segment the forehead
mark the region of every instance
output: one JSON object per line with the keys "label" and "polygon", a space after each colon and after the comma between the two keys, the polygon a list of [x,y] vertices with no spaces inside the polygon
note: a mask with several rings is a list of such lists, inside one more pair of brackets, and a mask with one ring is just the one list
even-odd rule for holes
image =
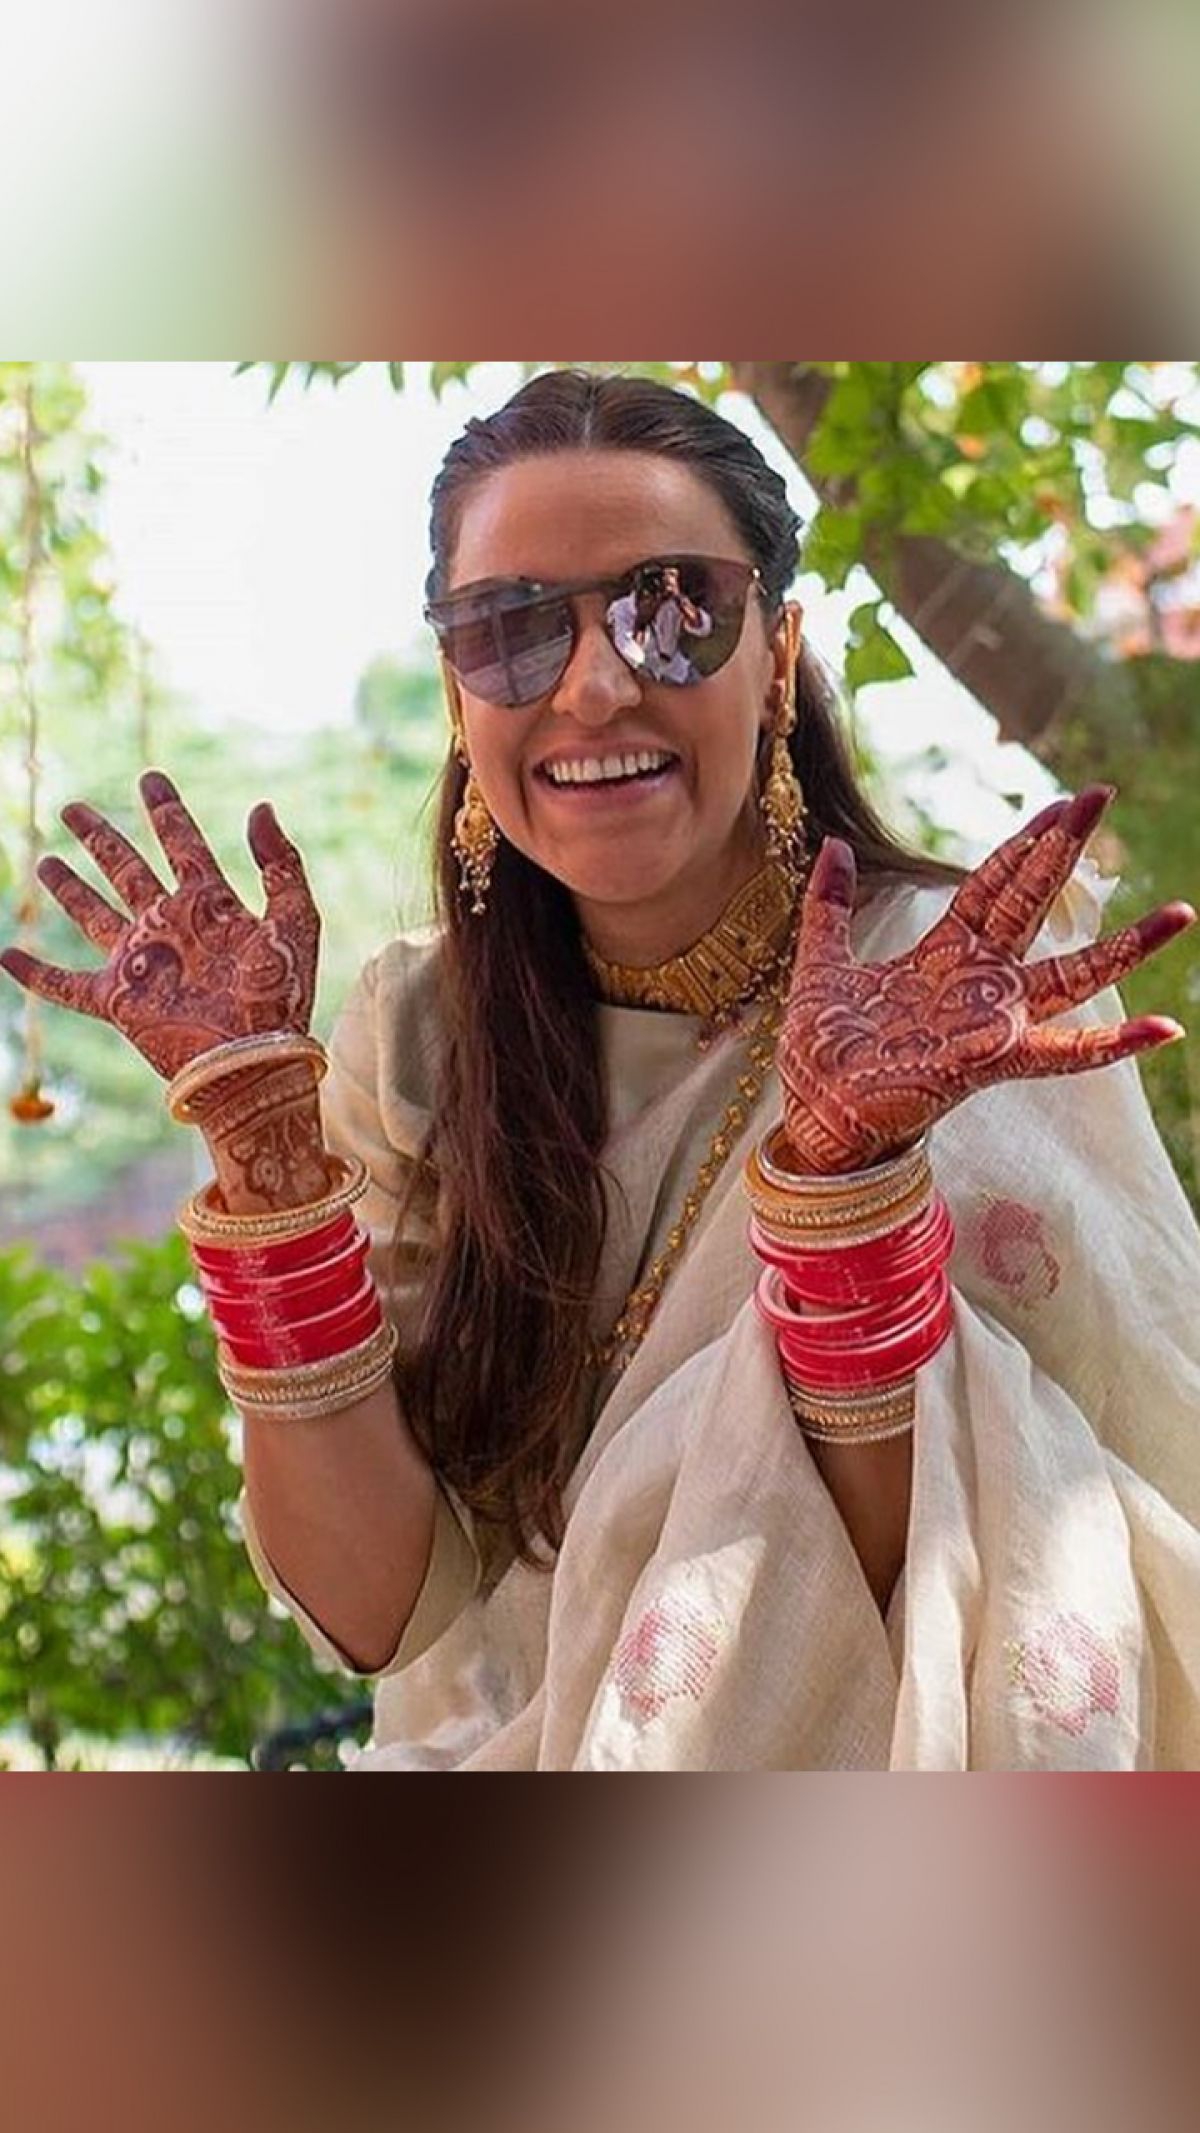
{"label": "forehead", "polygon": [[489,577],[514,575],[559,579],[616,573],[657,552],[694,552],[754,561],[724,504],[708,483],[690,467],[656,454],[611,450],[564,450],[529,456],[491,473],[472,489],[464,509],[450,576],[450,589]]}

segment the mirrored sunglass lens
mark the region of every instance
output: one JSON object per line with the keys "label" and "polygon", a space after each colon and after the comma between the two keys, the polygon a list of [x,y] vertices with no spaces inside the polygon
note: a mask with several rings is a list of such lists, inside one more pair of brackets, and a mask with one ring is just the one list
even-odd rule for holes
{"label": "mirrored sunglass lens", "polygon": [[645,672],[650,679],[680,686],[692,685],[716,673],[736,651],[743,627],[750,568],[701,558],[682,558],[675,562],[649,564],[633,574],[627,590],[609,608],[609,626],[617,649],[632,667]]}
{"label": "mirrored sunglass lens", "polygon": [[473,694],[498,706],[517,706],[535,701],[556,685],[570,656],[573,635],[570,611],[561,602],[531,603],[487,610],[470,620],[452,624],[447,633],[447,650],[456,671]]}

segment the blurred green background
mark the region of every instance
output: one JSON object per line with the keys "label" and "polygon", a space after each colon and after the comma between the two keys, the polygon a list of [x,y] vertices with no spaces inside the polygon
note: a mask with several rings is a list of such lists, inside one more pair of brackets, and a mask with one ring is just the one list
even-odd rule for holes
{"label": "blurred green background", "polygon": [[[1093,856],[1121,879],[1107,925],[1175,896],[1200,901],[1200,391],[1196,365],[1177,363],[712,363],[601,365],[664,376],[745,423],[785,474],[808,527],[798,588],[812,637],[844,683],[844,709],[863,774],[895,825],[929,848],[972,862],[1048,791],[1106,778],[1121,792]],[[338,1767],[337,1742],[367,1733],[362,1685],[318,1667],[292,1623],[260,1592],[236,1530],[238,1428],[215,1379],[211,1338],[172,1215],[199,1176],[196,1147],[166,1116],[157,1077],[106,1027],[36,1008],[0,973],[0,1757],[47,1767]],[[246,437],[269,424],[288,466],[310,447],[279,424],[371,422],[377,455],[363,476],[385,518],[332,524],[318,483],[296,487],[307,561],[289,583],[277,626],[319,646],[346,597],[330,559],[352,566],[356,542],[422,544],[430,466],[468,417],[498,404],[533,364],[90,365],[0,363],[0,937],[67,964],[90,954],[31,872],[42,850],[80,856],[56,817],[65,799],[84,795],[151,847],[135,778],[151,762],[172,772],[242,894],[256,893],[243,827],[250,805],[268,794],[305,855],[326,926],[316,1028],[324,1035],[361,964],[400,924],[424,916],[429,793],[445,747],[443,701],[430,646],[421,639],[416,564],[397,596],[394,632],[364,619],[358,667],[322,720],[234,716],[181,682],[172,645],[158,642],[110,535],[124,457],[162,449],[163,430],[106,441],[91,401],[137,371],[169,406],[173,371],[220,373],[214,405],[230,407],[230,468]],[[1195,1038],[1158,1059],[1145,1079],[1161,1132],[1193,1205],[1200,1205],[1200,1071]],[[1127,1006],[1195,1021],[1198,974],[1191,938],[1125,984]],[[213,444],[196,436],[182,375],[175,443],[181,469]],[[432,454],[417,465],[414,422]]]}

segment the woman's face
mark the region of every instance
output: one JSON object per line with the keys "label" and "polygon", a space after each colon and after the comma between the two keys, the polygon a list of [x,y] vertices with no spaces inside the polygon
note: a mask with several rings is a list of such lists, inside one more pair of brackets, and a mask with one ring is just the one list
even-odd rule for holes
{"label": "woman's face", "polygon": [[[738,650],[715,675],[691,687],[673,687],[630,669],[604,632],[605,594],[585,594],[577,601],[578,637],[572,659],[556,689],[535,705],[515,710],[494,707],[458,685],[468,751],[486,802],[504,837],[570,888],[583,906],[656,904],[677,909],[693,895],[697,911],[747,879],[762,855],[755,766],[761,735],[779,713],[775,691],[786,673],[786,631],[769,638],[763,601],[752,589]],[[470,494],[447,590],[497,576],[562,580],[613,575],[659,554],[691,553],[753,562],[722,501],[699,475],[655,454],[582,449],[525,458],[489,476]],[[547,764],[658,751],[671,758],[662,773],[605,787],[553,784]],[[711,921],[701,913],[697,933]]]}

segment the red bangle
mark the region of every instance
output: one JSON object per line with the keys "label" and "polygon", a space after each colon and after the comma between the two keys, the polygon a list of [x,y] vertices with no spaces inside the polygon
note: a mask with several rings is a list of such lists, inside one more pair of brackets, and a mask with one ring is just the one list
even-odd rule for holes
{"label": "red bangle", "polygon": [[783,1334],[779,1339],[780,1358],[789,1380],[805,1391],[867,1390],[913,1375],[943,1344],[953,1327],[953,1293],[946,1275],[939,1276],[939,1292],[926,1314],[903,1337],[895,1336],[874,1345],[860,1343],[846,1349],[815,1353]]}
{"label": "red bangle", "polygon": [[191,1255],[201,1274],[212,1274],[231,1285],[239,1275],[251,1279],[259,1276],[274,1277],[291,1270],[306,1267],[335,1251],[351,1240],[356,1231],[365,1234],[351,1209],[345,1209],[321,1227],[296,1238],[244,1247],[191,1243]]}
{"label": "red bangle", "polygon": [[218,1288],[204,1290],[214,1326],[240,1341],[249,1333],[282,1333],[352,1302],[360,1292],[370,1239],[354,1245],[341,1261],[330,1261],[313,1280],[304,1280],[283,1294],[273,1289],[247,1295],[228,1295]]}
{"label": "red bangle", "polygon": [[351,1303],[285,1330],[258,1337],[233,1337],[223,1342],[232,1362],[253,1369],[285,1369],[300,1364],[334,1358],[359,1345],[382,1324],[382,1311],[378,1290],[369,1276]]}
{"label": "red bangle", "polygon": [[806,1252],[800,1247],[780,1244],[751,1219],[748,1238],[758,1258],[779,1271],[788,1294],[799,1300],[834,1303],[862,1301],[891,1293],[915,1282],[924,1272],[948,1260],[956,1239],[953,1224],[945,1201],[937,1195],[926,1210],[903,1228],[867,1245],[836,1251]]}
{"label": "red bangle", "polygon": [[794,1270],[779,1271],[780,1296],[799,1311],[827,1312],[874,1306],[884,1308],[899,1303],[905,1295],[922,1287],[946,1265],[949,1255],[947,1250],[935,1240],[928,1248],[897,1266],[890,1278],[877,1277],[868,1290],[857,1289],[840,1294],[834,1291],[823,1292],[810,1287],[807,1269],[801,1272],[798,1279]]}
{"label": "red bangle", "polygon": [[359,1287],[371,1241],[365,1235],[329,1259],[286,1276],[237,1287],[205,1277],[201,1284],[211,1313],[224,1330],[245,1331],[258,1324],[288,1326],[321,1313],[350,1298]]}
{"label": "red bangle", "polygon": [[769,1269],[761,1279],[758,1300],[759,1313],[775,1329],[782,1354],[785,1343],[793,1354],[805,1349],[820,1354],[856,1347],[870,1351],[882,1341],[902,1336],[915,1324],[919,1323],[941,1294],[942,1270],[937,1268],[922,1284],[909,1288],[897,1298],[873,1302],[848,1310],[823,1313],[795,1310],[782,1294],[779,1273]]}

